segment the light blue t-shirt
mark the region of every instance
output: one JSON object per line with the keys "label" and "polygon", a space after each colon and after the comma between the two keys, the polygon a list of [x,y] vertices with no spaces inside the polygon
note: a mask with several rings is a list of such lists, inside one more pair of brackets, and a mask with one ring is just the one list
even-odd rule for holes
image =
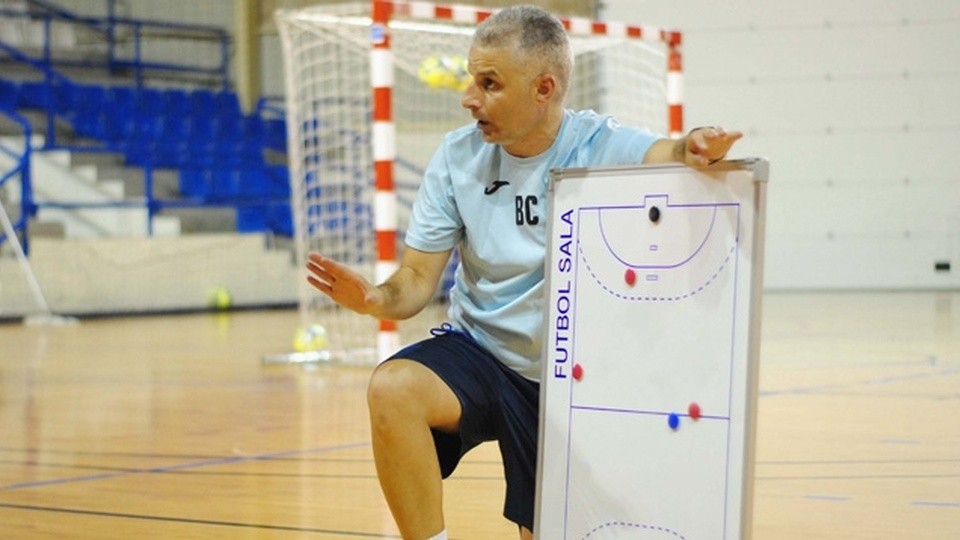
{"label": "light blue t-shirt", "polygon": [[448,133],[429,164],[414,204],[405,240],[407,245],[425,252],[445,251],[459,244],[461,261],[456,271],[448,314],[454,326],[470,335],[506,365],[528,379],[539,380],[543,322],[544,272],[548,210],[546,206],[549,171],[556,168],[611,166],[639,163],[658,136],[642,129],[620,126],[613,118],[590,111],[575,112],[566,110],[557,137],[549,149],[534,157],[518,158],[510,155],[498,145],[485,143],[478,128],[472,124]]}

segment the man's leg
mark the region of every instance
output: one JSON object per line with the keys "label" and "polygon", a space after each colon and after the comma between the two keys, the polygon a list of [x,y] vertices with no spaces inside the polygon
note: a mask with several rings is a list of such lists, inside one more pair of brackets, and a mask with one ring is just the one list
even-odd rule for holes
{"label": "man's leg", "polygon": [[370,413],[373,450],[380,485],[403,538],[409,540],[424,540],[444,530],[442,508],[442,480],[431,428],[453,433],[458,430],[461,413],[460,403],[453,391],[430,369],[415,361],[396,359],[384,363],[376,369],[369,384],[367,396]]}
{"label": "man's leg", "polygon": [[532,532],[528,529],[524,527],[520,527],[520,536],[521,540],[532,540],[533,536]]}

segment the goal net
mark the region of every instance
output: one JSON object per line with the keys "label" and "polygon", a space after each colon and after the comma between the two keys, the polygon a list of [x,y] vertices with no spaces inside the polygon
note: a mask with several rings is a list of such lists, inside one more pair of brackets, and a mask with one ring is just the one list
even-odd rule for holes
{"label": "goal net", "polygon": [[[377,1],[321,5],[275,13],[283,47],[292,211],[297,261],[305,263],[308,252],[315,251],[352,267],[373,282],[380,282],[392,269],[384,260],[398,254],[414,196],[427,164],[445,133],[472,121],[460,102],[463,78],[459,76],[475,26],[492,12],[466,6],[446,7],[423,2]],[[568,30],[575,55],[575,69],[565,106],[574,109],[592,109],[613,114],[623,124],[644,126],[655,132],[676,136],[681,130],[679,34],[650,27],[620,25],[577,19],[562,19]],[[393,351],[395,330],[374,319],[341,309],[302,280],[299,286],[300,329],[295,344],[300,360],[330,360],[351,364],[374,364]],[[452,281],[453,261],[437,294],[441,302]],[[389,86],[390,103],[382,103],[380,86]],[[385,159],[390,179],[382,181]],[[377,62],[387,57],[386,68]]]}

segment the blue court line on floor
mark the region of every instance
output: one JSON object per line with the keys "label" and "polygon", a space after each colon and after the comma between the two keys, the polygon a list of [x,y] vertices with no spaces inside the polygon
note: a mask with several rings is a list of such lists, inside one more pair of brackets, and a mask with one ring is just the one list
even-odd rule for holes
{"label": "blue court line on floor", "polygon": [[370,442],[362,442],[299,450],[294,450],[249,456],[231,456],[189,463],[159,467],[104,473],[75,477],[16,483],[0,487],[0,492],[9,491],[93,481],[115,478],[132,475],[173,472],[227,464],[276,459],[297,455],[335,451],[369,446]]}
{"label": "blue court line on floor", "polygon": [[[915,500],[910,503],[911,505],[916,506],[928,507],[935,508],[960,509],[960,503],[943,501],[937,501]],[[814,494],[807,494],[801,498],[812,500],[835,502],[848,502],[853,501],[853,498],[848,496],[822,495]]]}
{"label": "blue court line on floor", "polygon": [[901,445],[917,445],[921,442],[917,440],[899,439],[886,439],[880,441],[879,440],[880,444]]}
{"label": "blue court line on floor", "polygon": [[911,505],[920,506],[931,507],[954,508],[960,508],[960,503],[952,502],[928,501],[921,500],[911,501]]}
{"label": "blue court line on floor", "polygon": [[829,501],[836,502],[848,502],[853,498],[846,496],[817,495],[809,494],[802,497],[806,499]]}
{"label": "blue court line on floor", "polygon": [[846,459],[824,460],[765,460],[756,462],[757,466],[772,465],[796,465],[800,466],[815,465],[847,465],[902,464],[928,464],[951,463],[960,463],[960,458],[916,458],[912,459]]}
{"label": "blue court line on floor", "polygon": [[[7,464],[9,465],[79,470],[94,470],[103,471],[103,474],[116,473],[143,474],[175,474],[205,476],[232,477],[264,478],[335,479],[374,480],[378,477],[374,473],[366,474],[301,473],[303,472],[289,473],[249,472],[225,471],[171,470],[153,471],[141,468],[127,467],[114,467],[45,462],[0,460],[0,465]],[[448,480],[453,481],[503,481],[503,474],[495,474],[488,476],[458,474]],[[470,465],[486,465],[488,462],[470,462]],[[373,464],[372,458],[356,462]],[[491,462],[490,464],[502,467],[500,463]]]}
{"label": "blue court line on floor", "polygon": [[173,523],[254,529],[313,533],[356,537],[379,538],[401,538],[396,535],[355,531],[311,528],[290,526],[209,520],[172,517],[99,511],[79,509],[16,504],[0,503],[0,508],[16,510],[58,513],[102,517]]}
{"label": "blue court line on floor", "polygon": [[145,458],[194,459],[214,459],[222,456],[209,454],[191,454],[157,453],[121,452],[101,451],[61,450],[42,448],[28,448],[0,447],[0,453],[14,453],[37,454],[84,456],[103,456]]}
{"label": "blue court line on floor", "polygon": [[960,369],[951,369],[936,372],[885,377],[845,384],[831,384],[789,388],[781,390],[759,391],[759,397],[767,397],[789,395],[795,395],[827,393],[833,391],[884,385],[925,379],[947,377],[960,375]]}
{"label": "blue court line on floor", "polygon": [[772,481],[806,481],[815,480],[820,481],[825,480],[829,481],[834,480],[891,480],[914,479],[947,479],[960,478],[960,473],[952,474],[898,474],[884,475],[880,474],[872,475],[831,475],[809,476],[769,476],[755,475],[755,480]]}
{"label": "blue court line on floor", "polygon": [[[94,451],[66,450],[60,450],[44,448],[28,448],[0,447],[0,454],[8,453],[78,456],[115,457],[146,459],[150,458],[187,460],[188,459],[218,459],[223,457],[222,455],[204,454],[150,453],[130,452]],[[295,455],[302,451],[296,451],[290,456],[275,456],[263,457],[262,460],[281,461],[285,460],[300,461],[312,460],[326,462],[372,462],[372,458],[354,458],[318,457],[312,458]],[[496,461],[486,461],[486,463],[500,466],[501,462]],[[479,461],[473,461],[470,463],[479,463]]]}

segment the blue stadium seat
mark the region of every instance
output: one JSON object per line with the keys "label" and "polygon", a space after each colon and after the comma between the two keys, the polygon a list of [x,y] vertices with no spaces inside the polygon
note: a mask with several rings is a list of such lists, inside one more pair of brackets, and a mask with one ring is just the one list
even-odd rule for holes
{"label": "blue stadium seat", "polygon": [[223,91],[215,94],[214,99],[216,103],[216,109],[219,116],[239,117],[243,115],[237,94],[231,91]]}
{"label": "blue stadium seat", "polygon": [[0,107],[9,110],[16,110],[19,96],[19,86],[15,81],[11,81],[4,79],[0,79]]}
{"label": "blue stadium seat", "polygon": [[219,114],[211,119],[213,135],[218,141],[240,141],[243,137],[241,121],[243,117]]}
{"label": "blue stadium seat", "polygon": [[266,223],[267,229],[277,234],[289,237],[294,235],[292,212],[289,202],[273,202],[268,206]]}
{"label": "blue stadium seat", "polygon": [[215,115],[217,111],[217,104],[213,92],[202,89],[197,89],[189,92],[190,113],[192,116],[203,115]]}
{"label": "blue stadium seat", "polygon": [[255,140],[262,147],[266,141],[263,120],[257,115],[240,116],[239,125],[239,129],[242,137],[247,140]]}
{"label": "blue stadium seat", "polygon": [[268,230],[267,215],[267,204],[259,204],[257,205],[241,206],[236,209],[236,224],[238,232],[258,232]]}
{"label": "blue stadium seat", "polygon": [[185,90],[179,89],[169,89],[163,92],[162,101],[162,110],[164,116],[175,116],[180,118],[184,118],[189,114],[190,106],[189,95]]}
{"label": "blue stadium seat", "polygon": [[201,198],[206,196],[209,190],[208,183],[208,177],[205,170],[198,168],[181,168],[179,171],[179,186],[180,194],[184,196]]}
{"label": "blue stadium seat", "polygon": [[20,84],[20,91],[18,95],[18,108],[39,110],[46,108],[48,101],[48,90],[45,81],[26,81]]}
{"label": "blue stadium seat", "polygon": [[135,121],[136,134],[133,143],[140,145],[149,145],[159,138],[163,114],[163,92],[156,89],[141,89],[137,94],[136,100]]}
{"label": "blue stadium seat", "polygon": [[102,138],[105,132],[103,114],[107,104],[106,90],[102,87],[94,85],[79,86],[74,90],[73,112],[67,116],[76,134],[82,137],[95,138]]}
{"label": "blue stadium seat", "polygon": [[283,165],[272,165],[267,167],[266,172],[266,181],[268,185],[266,192],[268,195],[276,197],[289,197],[291,192],[290,187],[288,166]]}
{"label": "blue stadium seat", "polygon": [[[177,169],[180,195],[200,201],[233,205],[237,208],[238,231],[271,231],[277,234],[292,235],[293,229],[289,202],[290,190],[287,166],[267,164],[264,149],[286,152],[286,125],[281,118],[264,119],[259,113],[247,115],[243,113],[237,94],[231,91],[144,88],[82,84],[63,79],[49,86],[43,81],[16,82],[0,77],[0,107],[9,108],[43,109],[52,103],[57,114],[69,121],[77,137],[97,140],[122,154],[127,164]],[[346,203],[330,202],[317,216],[324,227],[344,227],[348,220]]]}
{"label": "blue stadium seat", "polygon": [[104,121],[104,137],[106,141],[115,144],[120,144],[133,138],[136,134],[136,117],[137,101],[134,89],[129,87],[119,86],[108,88],[106,97],[109,105],[105,110]]}
{"label": "blue stadium seat", "polygon": [[240,170],[230,169],[216,168],[211,170],[212,176],[212,181],[211,188],[208,194],[212,199],[225,199],[242,195],[241,180]]}
{"label": "blue stadium seat", "polygon": [[54,110],[57,114],[67,116],[73,113],[76,107],[76,103],[79,85],[69,80],[64,79],[57,82],[53,87],[53,100]]}
{"label": "blue stadium seat", "polygon": [[265,143],[266,148],[280,152],[286,152],[287,146],[286,122],[281,119],[270,119],[263,120],[263,124]]}
{"label": "blue stadium seat", "polygon": [[293,237],[293,222],[291,209],[289,203],[275,201],[268,203],[238,207],[236,214],[237,222],[237,228],[239,232],[253,232],[270,231],[277,234],[289,237]]}

